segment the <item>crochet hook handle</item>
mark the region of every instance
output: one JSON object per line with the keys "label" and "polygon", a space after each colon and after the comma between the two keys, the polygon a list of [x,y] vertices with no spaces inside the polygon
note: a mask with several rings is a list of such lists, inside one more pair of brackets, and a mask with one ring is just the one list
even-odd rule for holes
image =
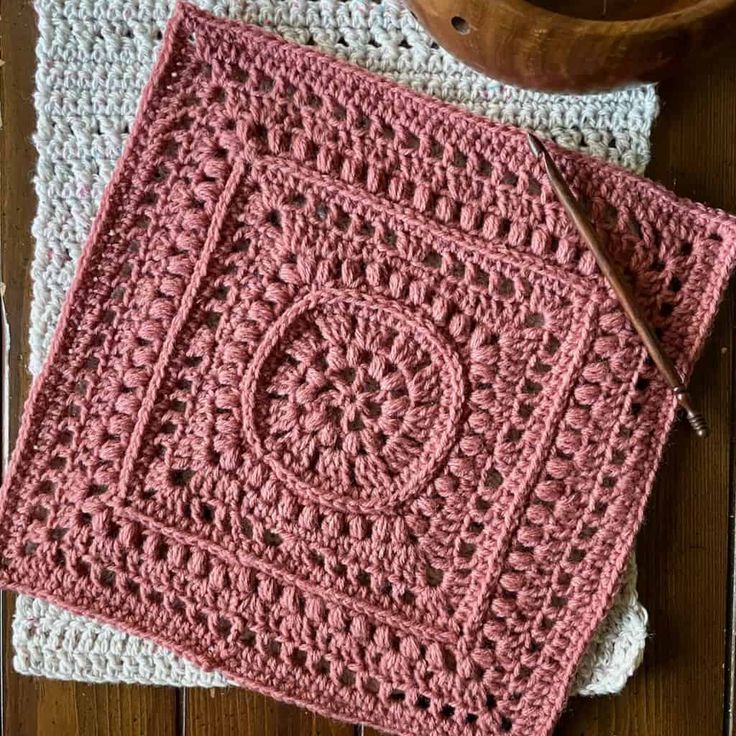
{"label": "crochet hook handle", "polygon": [[702,413],[695,409],[686,387],[673,362],[665,352],[660,342],[628,285],[611,257],[598,238],[592,225],[578,203],[546,148],[537,137],[529,132],[528,141],[532,152],[544,161],[546,172],[555,193],[593,254],[604,276],[610,284],[629,319],[642,340],[649,354],[668,383],[673,393],[686,415],[691,427],[699,437],[705,438],[709,434],[707,423]]}

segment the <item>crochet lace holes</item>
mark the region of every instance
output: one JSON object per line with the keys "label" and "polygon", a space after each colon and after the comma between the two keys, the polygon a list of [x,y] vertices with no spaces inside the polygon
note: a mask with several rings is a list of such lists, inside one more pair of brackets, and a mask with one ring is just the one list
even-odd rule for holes
{"label": "crochet lace holes", "polygon": [[290,196],[287,203],[297,208],[302,208],[306,203],[306,198],[303,194],[299,193],[295,193]]}
{"label": "crochet lace holes", "polygon": [[66,459],[59,455],[53,456],[49,462],[49,468],[53,470],[59,470],[63,469],[66,465]]}
{"label": "crochet lace holes", "polygon": [[481,158],[478,162],[477,167],[478,174],[482,177],[490,177],[492,173],[492,167],[489,161],[485,159]]}
{"label": "crochet lace holes", "polygon": [[497,489],[502,485],[503,481],[503,477],[501,473],[495,468],[491,468],[486,474],[484,478],[484,485],[488,488],[493,489]]}
{"label": "crochet lace holes", "polygon": [[283,540],[281,536],[277,533],[273,531],[269,530],[264,530],[263,541],[266,546],[273,547],[277,547],[281,545]]}
{"label": "crochet lace holes", "polygon": [[573,548],[570,552],[568,558],[570,562],[576,564],[581,562],[584,558],[586,554],[585,550],[581,548]]}
{"label": "crochet lace holes", "polygon": [[45,521],[48,517],[49,513],[47,508],[38,505],[32,508],[31,518],[36,521]]}
{"label": "crochet lace holes", "polygon": [[425,711],[430,708],[431,702],[429,698],[424,695],[419,695],[415,703],[416,707],[421,710]]}
{"label": "crochet lace holes", "polygon": [[231,252],[234,253],[245,253],[249,250],[250,246],[250,240],[243,238],[239,238],[232,243]]}
{"label": "crochet lace holes", "polygon": [[660,259],[655,259],[651,265],[651,270],[655,272],[660,273],[664,271],[666,267],[666,265],[664,261]]}
{"label": "crochet lace holes", "polygon": [[68,529],[63,527],[54,527],[49,531],[50,538],[54,541],[61,541],[64,536],[67,533]]}
{"label": "crochet lace holes", "polygon": [[552,595],[550,599],[550,605],[554,608],[562,608],[567,605],[567,598],[560,596],[556,595]]}
{"label": "crochet lace holes", "polygon": [[545,324],[545,319],[543,314],[539,313],[530,313],[525,316],[524,322],[525,327],[537,328],[542,328]]}
{"label": "crochet lace holes", "polygon": [[280,642],[274,639],[270,640],[266,647],[266,653],[271,657],[276,658],[280,656],[282,646]]}
{"label": "crochet lace holes", "polygon": [[650,379],[640,376],[637,380],[635,384],[635,389],[640,392],[646,390],[650,383]]}
{"label": "crochet lace holes", "polygon": [[631,234],[635,236],[637,239],[641,239],[643,235],[641,225],[635,218],[629,217],[627,221],[627,228]]}
{"label": "crochet lace holes", "polygon": [[378,682],[375,678],[367,677],[363,682],[363,687],[365,691],[374,696],[378,694],[380,687]]}
{"label": "crochet lace holes", "polygon": [[499,294],[504,297],[510,297],[514,296],[515,292],[515,288],[514,283],[511,279],[503,277],[499,280],[497,289]]}
{"label": "crochet lace holes", "polygon": [[206,326],[214,331],[218,327],[222,314],[219,312],[213,310],[209,310],[205,312],[204,319]]}
{"label": "crochet lace holes", "polygon": [[341,684],[350,687],[354,686],[356,678],[356,674],[352,669],[346,668],[341,671],[340,680]]}
{"label": "crochet lace holes", "polygon": [[215,300],[220,301],[225,301],[227,297],[229,290],[228,286],[222,285],[218,285],[214,290],[212,295]]}
{"label": "crochet lace holes", "polygon": [[671,291],[676,293],[680,291],[682,287],[682,284],[679,278],[674,275],[669,282],[667,288]]}
{"label": "crochet lace holes", "polygon": [[324,221],[327,219],[329,212],[327,205],[323,202],[317,202],[315,209],[315,214],[318,220]]}
{"label": "crochet lace holes", "polygon": [[239,637],[239,641],[244,645],[248,647],[254,647],[257,638],[255,632],[251,630],[246,628],[241,633]]}
{"label": "crochet lace holes", "polygon": [[363,587],[369,587],[371,582],[371,577],[369,573],[364,570],[359,570],[356,576],[356,580],[359,585]]}
{"label": "crochet lace holes", "polygon": [[536,179],[530,176],[527,181],[527,190],[529,194],[535,197],[541,194],[542,190],[541,183]]}
{"label": "crochet lace holes", "polygon": [[420,144],[419,138],[413,133],[407,133],[404,138],[403,142],[406,147],[412,150],[416,150],[419,148]]}
{"label": "crochet lace holes", "polygon": [[428,586],[432,587],[436,587],[440,586],[444,578],[444,574],[442,570],[435,568],[431,566],[428,566],[425,571],[425,579]]}
{"label": "crochet lace holes", "polygon": [[212,524],[215,520],[215,509],[211,505],[203,502],[200,506],[200,515],[203,521],[208,524]]}
{"label": "crochet lace holes", "polygon": [[227,638],[230,634],[232,630],[232,622],[226,618],[220,617],[216,620],[215,628],[218,636],[222,638]]}
{"label": "crochet lace holes", "polygon": [[194,475],[194,471],[187,468],[183,468],[181,469],[175,469],[170,471],[169,478],[172,485],[178,487],[183,487],[187,486]]}
{"label": "crochet lace holes", "polygon": [[442,265],[442,256],[435,251],[429,251],[424,259],[423,263],[431,268],[439,269]]}
{"label": "crochet lace holes", "polygon": [[468,560],[472,558],[475,553],[477,547],[469,542],[460,542],[460,546],[458,550],[458,553],[463,559]]}
{"label": "crochet lace holes", "polygon": [[428,323],[405,316],[402,309],[331,289],[298,301],[270,328],[249,367],[243,385],[244,430],[250,442],[278,476],[294,488],[313,497],[370,502],[371,508],[419,493],[440,462],[459,419],[464,387],[459,357]]}
{"label": "crochet lace holes", "polygon": [[234,81],[240,84],[247,82],[249,78],[249,75],[247,71],[239,67],[233,67],[230,73],[231,76]]}
{"label": "crochet lace holes", "polygon": [[297,667],[304,668],[307,662],[307,653],[300,649],[295,649],[291,655],[291,660]]}
{"label": "crochet lace holes", "polygon": [[448,719],[453,717],[455,713],[455,707],[449,704],[444,704],[440,710],[440,714],[442,718]]}
{"label": "crochet lace holes", "polygon": [[110,569],[102,569],[99,574],[99,581],[102,586],[110,588],[115,584],[116,576],[115,572]]}

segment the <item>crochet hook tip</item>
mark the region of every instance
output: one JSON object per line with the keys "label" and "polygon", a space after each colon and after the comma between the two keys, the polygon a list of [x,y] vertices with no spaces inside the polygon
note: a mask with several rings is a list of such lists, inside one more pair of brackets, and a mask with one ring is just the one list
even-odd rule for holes
{"label": "crochet hook tip", "polygon": [[535,156],[540,157],[546,153],[546,149],[540,140],[535,135],[528,131],[527,136],[528,143],[531,150]]}
{"label": "crochet hook tip", "polygon": [[526,137],[531,150],[536,157],[542,159],[552,188],[583,239],[594,256],[603,275],[615,293],[624,311],[665,379],[670,386],[686,414],[689,422],[698,437],[707,438],[709,433],[707,423],[703,415],[694,409],[690,401],[689,395],[672,361],[665,352],[640,305],[638,304],[630,287],[622,278],[615,263],[598,237],[592,224],[576,199],[542,141],[529,131]]}

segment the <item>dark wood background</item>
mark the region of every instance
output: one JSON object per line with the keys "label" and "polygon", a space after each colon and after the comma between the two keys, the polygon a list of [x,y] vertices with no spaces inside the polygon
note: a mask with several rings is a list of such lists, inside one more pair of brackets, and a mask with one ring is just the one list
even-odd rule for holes
{"label": "dark wood background", "polygon": [[[721,310],[708,345],[696,370],[693,391],[713,427],[710,440],[700,441],[684,426],[676,431],[669,446],[638,546],[641,596],[652,618],[644,664],[619,697],[571,700],[557,731],[557,736],[729,736],[733,731],[731,704],[733,692],[733,561],[734,377],[734,291],[732,287]],[[87,685],[18,676],[11,667],[10,626],[14,596],[7,594],[3,602],[2,643],[2,736],[235,736],[357,736],[371,729],[336,723],[242,690],[213,691],[147,687]],[[35,123],[32,97],[34,64],[35,18],[30,0],[0,0],[0,107],[3,118],[0,147],[0,243],[2,247],[2,277],[12,336],[9,376],[11,444],[28,386],[26,339],[30,298],[31,222],[36,207],[32,184],[35,156],[31,138]],[[660,86],[662,111],[655,131],[650,175],[681,194],[736,212],[736,46],[731,47]]]}

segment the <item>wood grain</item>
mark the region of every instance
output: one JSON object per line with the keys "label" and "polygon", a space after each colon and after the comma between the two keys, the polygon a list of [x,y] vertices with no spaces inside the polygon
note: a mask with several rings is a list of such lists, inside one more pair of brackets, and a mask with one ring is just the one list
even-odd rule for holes
{"label": "wood grain", "polygon": [[408,5],[425,27],[440,44],[467,64],[494,78],[524,86],[553,91],[576,92],[606,89],[635,82],[659,80],[684,64],[694,52],[709,48],[717,41],[730,39],[736,19],[736,0],[493,0],[407,0]]}
{"label": "wood grain", "polygon": [[5,733],[15,736],[55,734],[59,736],[85,735],[104,736],[174,736],[178,733],[174,702],[175,690],[140,686],[125,686],[89,685],[32,678],[23,678],[29,686],[24,693],[24,706],[16,709],[12,695],[8,694],[5,724]]}
{"label": "wood grain", "polygon": [[[696,439],[685,425],[677,430],[667,451],[638,544],[641,597],[650,614],[650,636],[642,669],[619,697],[586,701],[574,699],[558,730],[559,736],[601,736],[614,733],[618,736],[677,736],[696,733],[706,736],[721,733],[724,726],[724,665],[727,598],[729,496],[732,492],[730,471],[733,434],[732,393],[734,370],[734,290],[732,286],[695,373],[693,391],[711,422],[712,436],[706,443]],[[718,65],[703,65],[662,86],[663,111],[654,136],[654,156],[650,174],[683,195],[729,210],[736,210],[736,149],[732,138],[736,107],[736,49],[721,55]]]}
{"label": "wood grain", "polygon": [[243,690],[229,688],[225,690],[210,690],[196,689],[188,691],[186,700],[185,733],[189,736],[238,736],[262,734],[268,736],[358,736],[351,725],[344,724],[317,716],[297,707],[279,703],[269,698]]}
{"label": "wood grain", "polygon": [[[697,368],[693,389],[710,422],[713,436],[706,442],[698,441],[685,426],[674,433],[639,543],[641,596],[651,615],[651,635],[642,669],[618,698],[573,699],[557,730],[558,736],[714,736],[731,734],[724,715],[724,693],[730,692],[725,680],[732,668],[726,667],[727,596],[733,592],[733,580],[729,581],[728,514],[735,454],[733,450],[733,359],[736,300],[732,289],[719,316],[711,340]],[[9,633],[13,597],[8,595],[3,616],[3,736],[182,736],[359,736],[361,729],[335,723],[245,691],[189,691],[131,686],[94,686],[21,677],[11,671]],[[31,179],[34,165],[32,87],[34,60],[35,20],[30,0],[0,0],[0,57],[6,62],[0,73],[0,103],[4,122],[0,143],[0,243],[2,247],[2,271],[13,334],[9,383],[12,406],[12,439],[28,385],[26,340],[30,291],[29,268],[32,251],[30,224],[35,208]],[[736,115],[736,49],[719,54],[717,65],[696,67],[661,88],[664,107],[655,135],[652,175],[679,193],[736,211],[736,147],[732,140]]]}

